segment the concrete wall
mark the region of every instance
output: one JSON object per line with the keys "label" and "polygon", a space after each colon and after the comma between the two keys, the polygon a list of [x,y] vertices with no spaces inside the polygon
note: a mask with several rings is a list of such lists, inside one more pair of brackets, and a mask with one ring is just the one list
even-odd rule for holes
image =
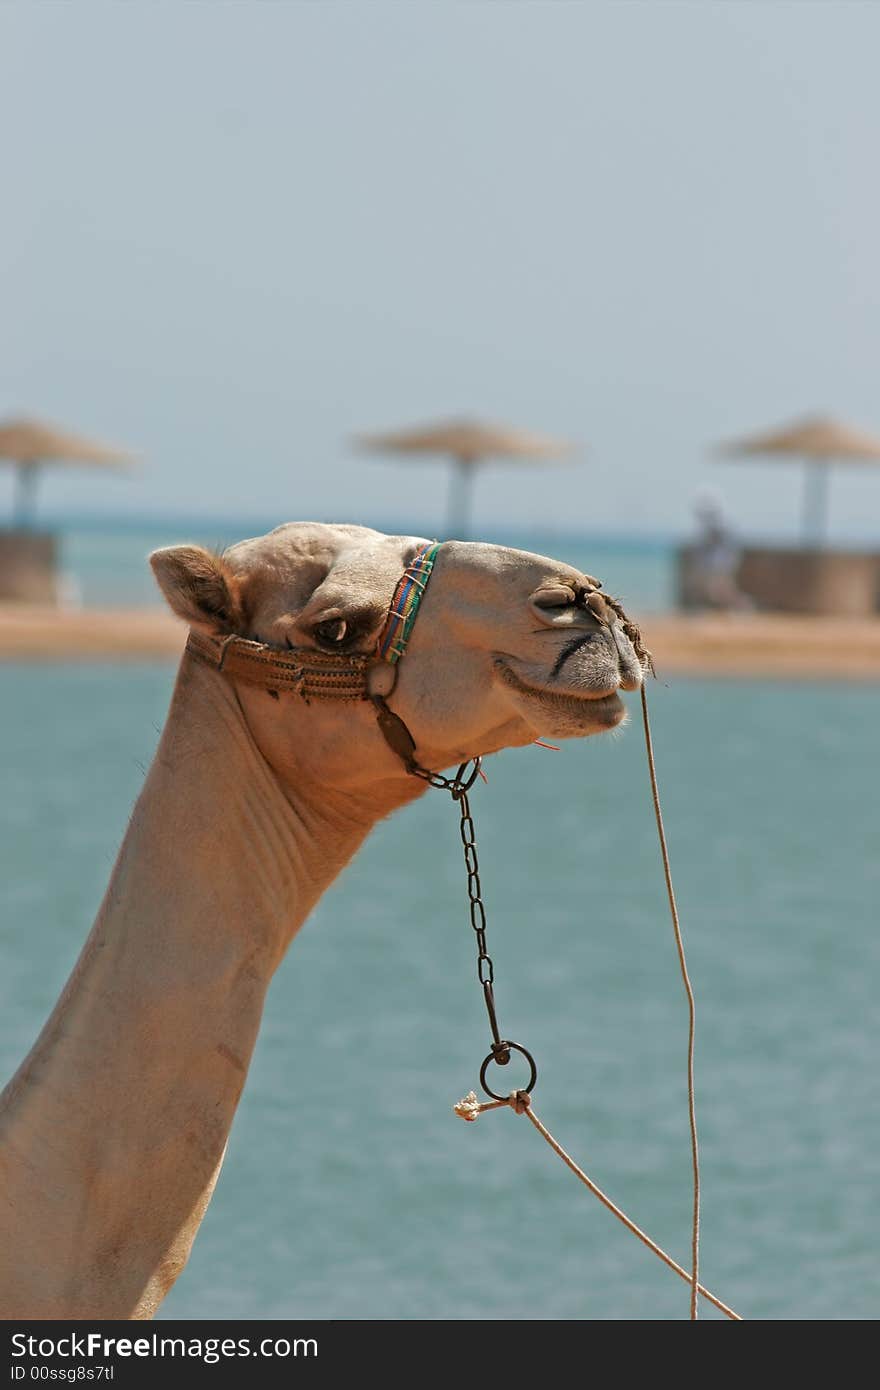
{"label": "concrete wall", "polygon": [[57,603],[57,542],[54,534],[37,532],[0,530],[0,601],[16,601],[49,604]]}
{"label": "concrete wall", "polygon": [[[760,610],[838,616],[862,617],[880,613],[880,552],[866,552],[754,547],[744,547],[741,552],[735,578],[737,588]],[[701,600],[699,574],[695,569],[693,547],[683,546],[677,552],[679,604],[685,609],[714,606]]]}

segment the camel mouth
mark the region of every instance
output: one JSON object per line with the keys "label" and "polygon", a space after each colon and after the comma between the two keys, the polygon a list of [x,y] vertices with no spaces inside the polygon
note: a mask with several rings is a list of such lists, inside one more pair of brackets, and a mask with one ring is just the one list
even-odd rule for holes
{"label": "camel mouth", "polygon": [[500,656],[495,662],[495,669],[503,683],[513,692],[529,702],[530,707],[539,704],[546,715],[558,715],[566,722],[574,719],[580,728],[586,724],[598,731],[614,729],[624,721],[627,712],[616,688],[593,692],[582,688],[561,690],[547,686],[536,686],[523,681]]}

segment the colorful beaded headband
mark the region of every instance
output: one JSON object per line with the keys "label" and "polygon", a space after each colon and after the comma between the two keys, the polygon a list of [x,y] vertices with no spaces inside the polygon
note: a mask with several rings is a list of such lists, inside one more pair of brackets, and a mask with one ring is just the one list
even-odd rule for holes
{"label": "colorful beaded headband", "polygon": [[414,558],[404,572],[396,587],[386,622],[378,641],[377,654],[383,660],[393,665],[397,663],[404,653],[441,544],[436,541],[427,544]]}

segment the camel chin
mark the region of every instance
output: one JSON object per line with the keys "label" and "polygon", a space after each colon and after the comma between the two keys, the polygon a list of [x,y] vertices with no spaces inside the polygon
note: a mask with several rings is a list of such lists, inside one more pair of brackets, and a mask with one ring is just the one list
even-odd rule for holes
{"label": "camel chin", "polygon": [[627,711],[616,689],[595,692],[583,687],[558,688],[520,677],[507,662],[499,659],[496,663],[496,671],[521,716],[540,733],[559,738],[575,738],[610,732],[627,721]]}

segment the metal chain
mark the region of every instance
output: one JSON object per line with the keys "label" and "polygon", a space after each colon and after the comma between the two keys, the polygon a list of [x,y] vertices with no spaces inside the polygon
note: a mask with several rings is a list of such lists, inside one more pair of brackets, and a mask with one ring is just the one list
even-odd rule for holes
{"label": "metal chain", "polygon": [[488,1067],[494,1063],[503,1067],[510,1063],[512,1051],[519,1053],[529,1065],[530,1077],[527,1085],[521,1089],[530,1094],[536,1082],[537,1070],[533,1057],[524,1047],[501,1036],[497,1019],[494,991],[494,964],[487,950],[486,931],[486,914],[483,902],[474,823],[470,808],[468,794],[481,770],[481,758],[476,758],[460,766],[452,779],[414,766],[409,770],[440,789],[449,790],[453,800],[460,805],[460,833],[467,876],[470,923],[475,934],[477,946],[477,977],[483,991],[492,1037],[491,1050],[481,1066],[480,1079],[484,1091],[494,1099],[505,1099],[490,1088],[487,1082]]}
{"label": "metal chain", "polygon": [[453,798],[458,800],[460,813],[460,833],[467,876],[470,923],[476,937],[477,949],[477,976],[483,991],[493,1040],[492,1051],[495,1061],[500,1065],[506,1065],[510,1059],[510,1051],[508,1043],[501,1039],[497,1020],[494,996],[494,964],[487,950],[486,933],[486,914],[481,895],[481,885],[474,824],[467,793],[463,791],[458,796],[453,792]]}

